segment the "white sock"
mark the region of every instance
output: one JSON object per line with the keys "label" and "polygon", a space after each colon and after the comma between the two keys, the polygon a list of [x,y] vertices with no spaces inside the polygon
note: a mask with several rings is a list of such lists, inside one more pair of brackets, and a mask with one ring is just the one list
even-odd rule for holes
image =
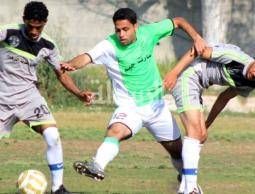
{"label": "white sock", "polygon": [[193,189],[197,187],[197,175],[199,159],[199,155],[201,148],[199,140],[185,136],[183,142],[182,154],[183,162],[183,174],[185,178],[185,189],[186,189],[188,193],[193,191]]}
{"label": "white sock", "polygon": [[98,149],[94,160],[104,171],[104,169],[108,163],[114,159],[117,155],[119,151],[119,140],[114,137],[106,137],[104,140],[104,141]]}
{"label": "white sock", "polygon": [[56,127],[50,127],[46,129],[45,129],[43,133],[43,136],[47,144],[47,148],[46,155],[49,168],[50,168],[52,180],[52,191],[55,192],[63,183],[63,156],[62,147],[58,130]]}

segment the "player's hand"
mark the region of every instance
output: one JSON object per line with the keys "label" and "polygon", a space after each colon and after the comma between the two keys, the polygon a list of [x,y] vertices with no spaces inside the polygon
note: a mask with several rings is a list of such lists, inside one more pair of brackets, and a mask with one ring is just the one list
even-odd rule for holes
{"label": "player's hand", "polygon": [[202,55],[202,54],[204,51],[207,45],[206,44],[205,40],[199,35],[198,34],[195,40],[194,39],[194,44],[196,51],[198,55]]}
{"label": "player's hand", "polygon": [[81,93],[79,99],[85,103],[86,106],[87,104],[87,106],[92,104],[93,102],[96,98],[96,94],[93,92],[88,91],[84,91],[82,92]]}
{"label": "player's hand", "polygon": [[60,67],[61,65],[61,70],[66,71],[74,71],[77,69],[73,67],[72,68],[71,64],[70,64],[66,62],[61,62]]}
{"label": "player's hand", "polygon": [[163,81],[163,88],[166,90],[172,90],[176,84],[177,76],[176,74],[171,71],[165,76],[165,77]]}

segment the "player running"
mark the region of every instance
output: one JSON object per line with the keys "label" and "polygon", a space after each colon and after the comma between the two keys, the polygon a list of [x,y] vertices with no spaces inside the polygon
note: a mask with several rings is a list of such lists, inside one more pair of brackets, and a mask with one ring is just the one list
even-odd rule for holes
{"label": "player running", "polygon": [[23,18],[24,24],[10,25],[0,27],[0,115],[0,139],[9,135],[13,127],[18,121],[22,121],[37,132],[42,134],[48,146],[46,152],[48,164],[51,172],[52,182],[52,194],[73,194],[64,188],[63,183],[63,156],[60,138],[56,123],[48,107],[46,102],[39,92],[36,86],[37,79],[36,74],[36,67],[41,60],[46,60],[54,69],[59,80],[63,85],[66,88],[74,94],[81,100],[90,103],[92,95],[90,92],[81,92],[73,83],[72,79],[65,73],[60,70],[59,57],[58,51],[56,45],[46,35],[42,33],[44,27],[47,22],[48,10],[46,6],[41,2],[31,1],[25,5]]}
{"label": "player running", "polygon": [[197,32],[182,18],[165,19],[157,23],[153,23],[141,26],[138,26],[136,13],[132,10],[128,8],[121,8],[114,13],[113,17],[113,21],[115,29],[115,34],[111,35],[97,45],[91,50],[74,58],[68,62],[61,65],[63,69],[71,71],[83,67],[92,62],[96,64],[105,64],[109,76],[112,82],[113,92],[113,97],[117,107],[109,123],[104,141],[98,149],[94,160],[90,162],[82,161],[74,162],[74,168],[78,173],[100,180],[104,179],[104,170],[107,164],[117,156],[120,142],[134,136],[142,127],[146,127],[155,138],[168,152],[171,156],[172,162],[176,169],[181,173],[182,166],[181,151],[182,146],[180,132],[167,106],[162,98],[163,94],[162,82],[155,60],[153,50],[157,43],[163,38],[173,34],[175,28],[181,28],[192,37],[195,43],[197,51],[201,53],[205,45],[203,40]]}
{"label": "player running", "polygon": [[207,126],[208,128],[219,112],[222,110],[229,100],[237,95],[247,96],[255,88],[255,63],[254,59],[245,53],[237,46],[229,44],[216,44],[205,49],[201,56],[195,59],[196,55],[193,55],[191,51],[187,52],[170,73],[168,73],[164,80],[164,87],[167,88],[172,89],[172,94],[175,100],[178,112],[186,131],[186,136],[184,136],[182,153],[183,161],[183,175],[182,182],[180,186],[179,193],[190,193],[197,185],[197,180],[198,166],[201,148],[207,137],[207,132],[203,112],[203,105],[202,96],[203,88],[207,88],[213,84],[230,86],[220,95],[209,115],[207,121]]}

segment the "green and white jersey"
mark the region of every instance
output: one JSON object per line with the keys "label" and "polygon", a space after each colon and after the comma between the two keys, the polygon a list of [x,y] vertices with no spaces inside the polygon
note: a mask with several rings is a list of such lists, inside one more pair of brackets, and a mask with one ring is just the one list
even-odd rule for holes
{"label": "green and white jersey", "polygon": [[171,19],[166,19],[160,22],[148,24],[138,27],[136,34],[137,39],[134,43],[127,45],[122,45],[119,41],[115,33],[101,42],[88,52],[94,64],[103,64],[106,66],[108,74],[112,82],[113,92],[113,97],[117,106],[134,104],[140,106],[148,104],[156,100],[161,99],[163,95],[162,82],[159,71],[154,58],[154,48],[160,39],[173,34],[174,25]]}
{"label": "green and white jersey", "polygon": [[36,72],[36,66],[42,61],[46,60],[52,67],[56,69],[60,69],[58,49],[51,39],[43,33],[39,39],[35,41],[31,41],[26,35],[24,31],[24,24],[15,24],[13,25],[0,26],[0,104],[21,104],[32,98],[34,93],[38,93],[36,86],[37,79]]}

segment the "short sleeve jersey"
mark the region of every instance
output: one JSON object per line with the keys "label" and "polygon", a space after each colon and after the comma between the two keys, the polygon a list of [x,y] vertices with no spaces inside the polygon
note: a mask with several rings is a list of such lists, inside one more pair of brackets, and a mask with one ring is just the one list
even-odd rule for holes
{"label": "short sleeve jersey", "polygon": [[97,64],[103,64],[107,67],[108,74],[112,82],[114,99],[117,105],[130,105],[130,103],[140,106],[145,105],[154,101],[162,98],[163,95],[162,82],[159,71],[154,58],[154,48],[156,45],[162,38],[173,34],[174,28],[174,23],[170,19],[166,19],[159,22],[140,26],[136,33],[136,41],[128,45],[123,45],[120,43],[116,34],[111,35],[105,40],[101,42],[93,49],[88,52],[91,57],[93,62]]}
{"label": "short sleeve jersey", "polygon": [[254,60],[253,58],[244,52],[238,47],[231,44],[227,44],[220,43],[212,45],[212,54],[210,60],[206,60],[198,58],[192,63],[192,65],[197,73],[200,77],[201,82],[202,86],[206,88],[213,84],[222,85],[227,85],[231,87],[236,88],[235,89],[239,95],[246,96],[255,88],[255,81],[249,81],[246,77],[247,70],[249,66]]}
{"label": "short sleeve jersey", "polygon": [[7,104],[19,104],[23,103],[31,98],[36,88],[37,77],[36,74],[36,67],[40,62],[45,60],[55,69],[60,69],[59,58],[58,50],[55,44],[46,34],[42,33],[41,37],[36,41],[31,41],[26,35],[23,24],[14,24],[12,25],[0,26],[0,94],[0,103]]}

